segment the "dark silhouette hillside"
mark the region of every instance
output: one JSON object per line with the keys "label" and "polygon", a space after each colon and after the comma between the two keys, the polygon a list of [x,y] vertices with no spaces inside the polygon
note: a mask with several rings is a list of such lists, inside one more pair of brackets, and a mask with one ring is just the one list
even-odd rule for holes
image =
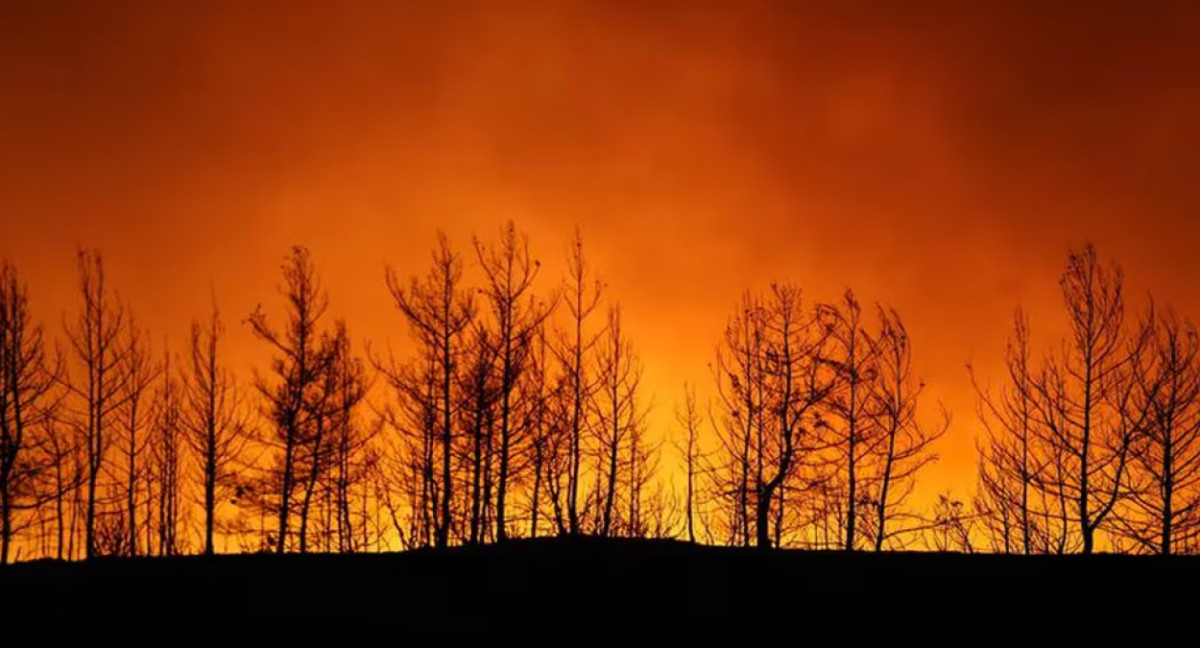
{"label": "dark silhouette hillside", "polygon": [[[53,611],[63,619],[118,618],[122,610],[135,610],[156,620],[208,618],[219,624],[286,623],[287,633],[372,633],[376,623],[391,638],[436,636],[454,644],[476,634],[541,641],[558,636],[570,645],[599,633],[626,636],[633,642],[649,633],[693,634],[732,630],[742,636],[820,637],[848,624],[854,638],[887,637],[957,643],[977,634],[1029,639],[1059,635],[1078,639],[1126,634],[1149,640],[1161,632],[1161,621],[1195,609],[1200,560],[1188,557],[971,555],[943,553],[848,553],[706,547],[675,541],[586,538],[543,538],[483,546],[417,550],[394,554],[275,554],[99,559],[83,562],[36,561],[0,567],[0,593],[5,611],[18,619],[23,608]],[[194,632],[217,632],[219,627],[200,624]]]}

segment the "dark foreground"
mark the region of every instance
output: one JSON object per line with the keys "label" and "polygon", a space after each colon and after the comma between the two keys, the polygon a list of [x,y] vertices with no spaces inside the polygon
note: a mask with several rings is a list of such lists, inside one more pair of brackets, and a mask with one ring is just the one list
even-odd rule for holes
{"label": "dark foreground", "polygon": [[[645,636],[712,634],[710,640],[733,631],[738,646],[750,636],[785,636],[781,643],[858,645],[863,640],[885,637],[936,643],[975,643],[981,636],[1039,644],[1051,634],[1077,641],[1131,636],[1139,646],[1182,630],[1187,643],[1200,636],[1200,559],[1117,556],[1032,557],[911,553],[886,554],[752,550],[705,547],[670,541],[575,539],[538,539],[485,547],[375,555],[253,555],[99,560],[87,563],[34,562],[0,568],[0,614],[8,621],[48,611],[62,619],[180,619],[180,633],[251,632],[305,637],[382,634],[389,646],[397,639],[438,637],[439,642],[460,643],[474,637],[574,645],[604,636],[639,645]],[[123,622],[89,625],[102,635],[123,628]]]}

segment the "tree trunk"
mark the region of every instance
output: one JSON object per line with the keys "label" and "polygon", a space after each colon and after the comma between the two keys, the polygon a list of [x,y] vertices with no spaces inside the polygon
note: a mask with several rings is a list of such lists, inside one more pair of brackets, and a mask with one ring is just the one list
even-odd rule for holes
{"label": "tree trunk", "polygon": [[137,550],[136,501],[136,432],[134,422],[136,415],[136,405],[130,413],[129,448],[129,453],[127,469],[127,505],[129,512],[129,553],[133,556],[137,556]]}
{"label": "tree trunk", "polygon": [[[513,380],[512,371],[512,323],[508,320],[504,325],[504,353],[502,369],[501,418],[500,434],[501,439],[496,511],[497,539],[502,542],[507,539],[506,516],[506,502],[509,473],[511,394]],[[511,311],[506,317],[511,318]]]}
{"label": "tree trunk", "polygon": [[543,453],[543,442],[540,438],[541,433],[540,424],[537,433],[539,436],[538,444],[535,449],[535,454],[533,470],[534,470],[534,480],[531,497],[531,511],[530,538],[537,538],[539,517],[539,508],[540,504],[539,499],[542,475]]}
{"label": "tree trunk", "polygon": [[1161,474],[1164,481],[1163,496],[1163,507],[1161,525],[1160,554],[1165,556],[1172,554],[1172,525],[1174,512],[1173,505],[1174,476],[1172,462],[1172,444],[1171,433],[1169,429],[1165,431]]}
{"label": "tree trunk", "polygon": [[482,488],[482,426],[481,422],[482,414],[482,406],[480,406],[476,414],[475,430],[473,436],[472,459],[472,477],[471,510],[469,540],[471,544],[477,544],[480,540],[481,504]]}
{"label": "tree trunk", "polygon": [[480,534],[482,542],[486,542],[492,538],[489,522],[492,505],[492,490],[493,486],[492,473],[492,459],[494,451],[492,441],[492,422],[489,417],[484,447],[483,478],[483,500],[481,510],[481,525]]}
{"label": "tree trunk", "polygon": [[606,537],[610,533],[612,513],[617,485],[617,478],[619,445],[619,424],[616,409],[617,398],[614,391],[613,401],[614,405],[612,435],[609,450],[609,457],[607,473],[607,481],[602,522],[601,535]]}
{"label": "tree trunk", "polygon": [[883,474],[883,479],[880,489],[879,501],[877,507],[877,530],[875,541],[875,551],[882,551],[883,544],[886,537],[886,521],[888,500],[893,464],[896,431],[892,430],[889,436],[889,446]]}
{"label": "tree trunk", "polygon": [[294,431],[289,428],[285,452],[284,471],[282,483],[281,502],[278,521],[278,536],[276,540],[276,553],[283,554],[286,549],[286,539],[289,528],[289,513],[291,502],[291,493],[293,486]]}
{"label": "tree trunk", "polygon": [[0,479],[0,564],[7,565],[9,561],[10,545],[12,532],[10,498],[8,484],[8,475],[3,475]]}
{"label": "tree trunk", "polygon": [[57,528],[56,559],[62,560],[64,556],[63,548],[64,540],[64,491],[62,473],[62,463],[61,458],[55,462],[56,476],[56,484],[55,505]]}
{"label": "tree trunk", "polygon": [[[581,453],[581,439],[583,395],[582,354],[583,339],[582,330],[582,320],[577,316],[575,322],[575,332],[574,361],[571,376],[573,391],[571,439],[569,465],[567,505],[569,533],[576,536],[581,531],[577,505],[580,473]],[[582,291],[577,297],[578,312],[582,312]]]}
{"label": "tree trunk", "polygon": [[756,546],[761,549],[770,549],[772,545],[770,533],[769,519],[770,505],[772,494],[768,492],[761,493],[756,504]]}
{"label": "tree trunk", "polygon": [[694,522],[694,433],[689,429],[687,461],[686,507],[686,519],[688,538],[690,543],[695,543]]}
{"label": "tree trunk", "polygon": [[[307,534],[312,500],[319,477],[319,472],[321,433],[318,432],[313,451],[312,464],[305,488],[304,496],[301,506],[299,549],[300,553],[307,553]],[[317,424],[320,430],[321,424]]]}
{"label": "tree trunk", "polygon": [[857,522],[857,480],[856,449],[857,441],[855,393],[855,387],[852,383],[849,400],[847,470],[848,489],[847,498],[847,515],[845,531],[845,541],[844,550],[849,551],[855,550],[855,538]]}
{"label": "tree trunk", "polygon": [[442,387],[443,413],[441,519],[441,523],[436,530],[437,535],[436,544],[439,548],[445,548],[448,544],[450,524],[450,509],[452,489],[451,461],[452,443],[451,377],[452,365],[450,342],[450,335],[443,336],[442,357],[443,383]]}
{"label": "tree trunk", "polygon": [[99,451],[93,449],[97,457],[89,458],[89,470],[85,526],[85,551],[86,558],[90,559],[94,557],[96,552],[94,528],[96,513],[95,508],[97,480],[100,467],[98,457]]}
{"label": "tree trunk", "polygon": [[1090,350],[1085,355],[1085,368],[1083,406],[1084,410],[1083,421],[1080,472],[1080,488],[1078,502],[1081,528],[1083,539],[1083,551],[1085,555],[1092,553],[1094,544],[1093,529],[1089,514],[1089,460],[1092,406],[1092,377],[1093,365]]}
{"label": "tree trunk", "polygon": [[214,550],[215,489],[216,483],[215,465],[216,461],[215,452],[215,439],[210,431],[208,454],[206,461],[204,502],[205,510],[205,555],[214,555]]}
{"label": "tree trunk", "polygon": [[[217,473],[216,405],[215,400],[215,385],[209,387],[208,394],[209,398],[206,415],[207,419],[206,425],[204,501],[205,513],[205,555],[213,555],[214,549],[215,492]],[[210,376],[215,376],[215,368],[210,372]],[[211,356],[215,359],[215,353]]]}
{"label": "tree trunk", "polygon": [[1031,529],[1029,517],[1029,490],[1030,478],[1028,464],[1029,464],[1028,449],[1028,430],[1026,427],[1025,435],[1022,441],[1022,531],[1024,555],[1031,555]]}

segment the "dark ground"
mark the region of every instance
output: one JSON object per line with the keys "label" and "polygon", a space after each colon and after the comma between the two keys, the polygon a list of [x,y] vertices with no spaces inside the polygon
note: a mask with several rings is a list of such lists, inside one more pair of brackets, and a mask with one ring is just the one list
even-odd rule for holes
{"label": "dark ground", "polygon": [[[752,634],[769,640],[777,633],[785,637],[778,645],[842,643],[849,646],[881,638],[944,644],[977,644],[982,636],[1000,640],[999,645],[1040,645],[1054,634],[1071,646],[1098,638],[1104,646],[1123,636],[1135,637],[1134,645],[1158,645],[1169,627],[1183,629],[1177,643],[1195,646],[1200,635],[1200,557],[1155,558],[1111,555],[1043,557],[910,553],[885,554],[754,550],[695,546],[673,541],[574,539],[537,539],[485,547],[370,555],[237,555],[164,559],[104,559],[86,563],[31,562],[0,568],[0,625],[33,613],[70,620],[153,619],[174,624],[180,633],[222,636],[264,632],[277,639],[276,628],[300,638],[380,634],[385,644],[430,633],[449,643],[474,643],[472,636],[572,645],[610,636],[638,646],[649,636],[700,636],[714,641],[732,630],[739,646]],[[87,625],[118,636],[119,622]]]}

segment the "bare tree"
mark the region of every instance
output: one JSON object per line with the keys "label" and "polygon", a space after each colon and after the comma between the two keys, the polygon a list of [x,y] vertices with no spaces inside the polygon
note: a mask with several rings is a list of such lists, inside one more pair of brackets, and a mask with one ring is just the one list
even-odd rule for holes
{"label": "bare tree", "polygon": [[[597,388],[591,404],[595,409],[598,466],[597,501],[601,503],[598,533],[606,537],[613,530],[614,506],[618,498],[620,470],[625,464],[623,457],[628,446],[631,461],[636,455],[632,443],[645,414],[637,405],[636,396],[642,373],[642,367],[622,326],[619,306],[609,308],[604,337],[598,346]],[[632,502],[635,495],[632,490],[634,483],[631,479],[626,495]]]}
{"label": "bare tree", "polygon": [[[331,372],[335,386],[330,415],[331,421],[331,452],[333,460],[326,491],[332,498],[334,521],[332,529],[327,521],[326,537],[336,533],[338,551],[353,551],[367,544],[358,542],[359,535],[355,531],[354,489],[365,481],[374,460],[370,451],[372,442],[380,429],[379,425],[365,425],[360,419],[359,410],[371,385],[363,361],[353,353],[349,336],[342,326],[334,340],[337,346]],[[364,516],[357,522],[364,529],[367,523]]]}
{"label": "bare tree", "polygon": [[1030,334],[1028,316],[1019,308],[1014,317],[1014,332],[1007,345],[1005,360],[1005,386],[994,393],[977,379],[973,368],[968,367],[977,398],[978,414],[987,436],[978,444],[979,466],[979,487],[975,507],[982,515],[981,520],[987,534],[993,538],[993,548],[1008,553],[1016,551],[1026,554],[1047,550],[1049,546],[1045,534],[1050,532],[1048,525],[1038,522],[1046,517],[1035,492],[1037,477],[1045,467],[1044,460],[1036,450],[1033,428],[1037,423],[1031,383]]}
{"label": "bare tree", "polygon": [[495,334],[487,339],[494,344],[499,373],[499,391],[497,395],[499,456],[495,514],[498,540],[506,540],[508,520],[506,509],[511,471],[514,463],[512,458],[524,440],[517,435],[528,428],[527,422],[514,420],[514,400],[520,379],[527,369],[535,332],[550,312],[550,308],[538,302],[531,293],[541,263],[531,258],[527,236],[518,234],[511,220],[505,226],[496,245],[488,247],[475,238],[474,244],[476,256],[486,278],[482,292],[489,306]]}
{"label": "bare tree", "polygon": [[79,284],[83,301],[81,311],[73,324],[66,325],[66,333],[82,376],[69,376],[68,386],[79,402],[81,420],[78,424],[86,443],[85,555],[90,558],[97,554],[96,526],[98,489],[112,439],[109,434],[118,410],[122,406],[128,377],[124,369],[128,350],[122,332],[126,323],[125,310],[109,290],[102,258],[99,252],[79,250],[78,254]]}
{"label": "bare tree", "polygon": [[697,405],[694,385],[684,384],[684,397],[682,405],[676,407],[675,417],[678,425],[682,428],[684,440],[676,446],[684,458],[686,486],[685,505],[685,515],[686,531],[689,542],[695,543],[696,479],[702,456],[699,440],[699,435],[702,423],[702,417]]}
{"label": "bare tree", "polygon": [[841,305],[826,304],[818,307],[819,313],[831,332],[831,343],[825,359],[836,371],[839,384],[824,404],[828,424],[826,442],[832,452],[832,466],[845,486],[844,501],[845,511],[843,547],[847,551],[856,549],[856,533],[862,514],[858,508],[866,466],[881,439],[879,427],[871,425],[869,408],[878,373],[878,346],[862,320],[862,308],[851,290],[846,290]]}
{"label": "bare tree", "polygon": [[[380,472],[376,490],[388,511],[397,534],[406,548],[431,545],[434,538],[434,518],[439,515],[435,458],[440,416],[437,398],[440,387],[435,349],[421,348],[419,356],[403,363],[390,356],[385,360],[373,357],[372,362],[392,390],[393,398],[380,412],[382,420],[396,433],[385,438],[388,451],[384,453],[387,464]],[[401,502],[393,498],[393,492],[398,490]]]}
{"label": "bare tree", "polygon": [[571,394],[571,382],[559,371],[549,386],[546,404],[545,452],[543,459],[543,469],[550,510],[550,518],[555,532],[560,536],[569,534],[570,530],[567,506],[568,481],[570,473],[572,440],[571,427],[573,408]]}
{"label": "bare tree", "polygon": [[148,424],[148,408],[145,397],[147,390],[161,373],[161,366],[153,361],[144,332],[138,328],[131,314],[125,330],[126,337],[124,361],[122,369],[125,377],[121,394],[119,448],[124,473],[125,515],[129,536],[125,546],[132,556],[139,552],[138,533],[138,505],[143,498],[144,454],[149,442],[149,435],[144,433]]}
{"label": "bare tree", "polygon": [[941,552],[953,551],[964,553],[974,553],[972,534],[975,518],[964,502],[948,493],[940,493],[933,507],[933,515],[930,524],[922,530],[926,531],[925,547]]}
{"label": "bare tree", "polygon": [[233,487],[232,470],[242,456],[248,440],[248,427],[242,401],[232,372],[221,363],[220,344],[225,331],[215,300],[207,322],[194,321],[191,328],[189,365],[181,368],[183,379],[183,407],[181,423],[185,442],[196,459],[202,483],[202,503],[204,519],[203,544],[205,555],[215,553],[214,534],[216,525],[217,503]]}
{"label": "bare tree", "polygon": [[772,534],[772,521],[778,526],[780,517],[771,510],[780,506],[779,491],[789,480],[796,479],[803,457],[820,447],[819,431],[824,425],[819,408],[837,384],[837,378],[824,360],[832,331],[819,317],[802,309],[799,288],[788,284],[775,284],[765,298],[744,297],[743,306],[727,327],[723,347],[719,350],[715,369],[722,413],[716,424],[723,456],[717,490],[733,500],[732,517],[729,521],[732,541],[769,548],[773,537],[782,538],[782,533]]}
{"label": "bare tree", "polygon": [[762,326],[765,317],[763,305],[747,291],[742,297],[741,307],[727,325],[713,370],[717,388],[720,418],[713,422],[721,448],[720,464],[707,473],[713,482],[716,497],[724,500],[729,510],[725,522],[728,543],[749,546],[752,538],[750,513],[752,488],[752,468],[756,462],[753,442],[767,408],[763,400],[765,379],[759,359],[765,355]]}
{"label": "bare tree", "polygon": [[0,265],[0,564],[8,564],[13,538],[23,525],[16,517],[18,512],[36,509],[50,497],[59,497],[66,484],[50,482],[51,475],[61,467],[53,445],[57,439],[53,426],[59,399],[55,389],[61,373],[61,359],[46,350],[42,326],[32,323],[29,312],[27,287],[21,282],[15,266],[4,260]]}
{"label": "bare tree", "polygon": [[661,451],[661,442],[650,439],[646,422],[649,406],[642,406],[636,386],[631,391],[629,399],[628,440],[625,463],[626,467],[625,503],[627,509],[624,522],[625,534],[630,537],[645,537],[653,533],[659,537],[670,532],[670,502],[665,501],[660,483],[655,491],[648,490],[655,483]]}
{"label": "bare tree", "polygon": [[1047,472],[1040,480],[1040,487],[1072,503],[1072,522],[1076,526],[1084,554],[1094,552],[1095,536],[1121,497],[1130,450],[1147,412],[1136,411],[1134,367],[1148,340],[1147,332],[1128,333],[1126,329],[1122,270],[1115,264],[1102,263],[1094,247],[1090,245],[1071,253],[1060,283],[1071,334],[1056,355],[1046,358],[1045,367],[1031,383],[1038,403],[1038,442],[1061,469]]}
{"label": "bare tree", "polygon": [[[765,413],[777,420],[772,424],[763,419],[757,444],[757,509],[756,514],[757,546],[771,547],[771,537],[768,526],[769,513],[776,493],[792,475],[799,457],[820,444],[817,433],[826,426],[817,407],[828,398],[837,383],[837,376],[826,370],[825,349],[832,334],[818,318],[802,311],[800,289],[790,284],[772,285],[771,298],[764,322],[767,344],[762,358],[770,407]],[[763,437],[764,429],[774,431]]]}
{"label": "bare tree", "polygon": [[164,359],[161,365],[164,377],[154,396],[154,405],[149,446],[152,501],[155,505],[155,526],[157,530],[157,551],[160,556],[176,555],[183,549],[179,536],[181,519],[180,503],[182,486],[184,437],[183,418],[183,387],[178,377],[171,372],[169,351],[164,353]]}
{"label": "bare tree", "polygon": [[46,454],[45,461],[51,468],[50,472],[55,540],[55,557],[60,560],[73,557],[74,513],[79,508],[74,504],[78,497],[78,491],[85,478],[83,451],[85,447],[74,426],[64,424],[55,417],[49,416],[42,420],[42,449]]}
{"label": "bare tree", "polygon": [[460,392],[463,403],[460,408],[462,427],[469,439],[463,460],[468,473],[469,505],[467,525],[467,541],[472,544],[482,542],[487,535],[485,522],[488,510],[491,506],[490,488],[491,472],[486,459],[491,456],[493,445],[494,409],[498,388],[496,377],[496,346],[489,341],[489,331],[476,325],[473,329],[462,372],[459,377]]}
{"label": "bare tree", "polygon": [[[320,386],[306,406],[313,424],[313,433],[303,447],[300,463],[303,467],[303,492],[300,515],[300,550],[303,554],[308,548],[309,529],[313,526],[314,510],[317,522],[323,522],[324,526],[320,531],[328,551],[335,525],[331,517],[335,510],[335,496],[339,487],[349,489],[349,463],[352,455],[360,449],[356,423],[358,407],[365,397],[369,386],[361,361],[353,353],[347,327],[343,321],[337,320],[333,331],[324,341],[326,368],[320,379]],[[339,495],[337,505],[344,515],[346,509]],[[345,522],[346,516],[339,514],[339,520]]]}
{"label": "bare tree", "polygon": [[296,458],[297,472],[302,490],[299,508],[299,553],[306,553],[309,545],[308,539],[314,505],[319,486],[331,469],[334,458],[332,438],[338,392],[342,385],[335,365],[340,362],[339,353],[349,350],[347,335],[344,321],[338,320],[335,324],[335,333],[322,335],[320,355],[325,364],[315,389],[303,404],[310,426],[304,441],[299,446]]}
{"label": "bare tree", "polygon": [[1152,336],[1144,360],[1135,365],[1138,407],[1145,407],[1149,414],[1141,435],[1130,447],[1128,502],[1113,516],[1117,534],[1134,542],[1137,549],[1165,555],[1195,551],[1200,531],[1200,338],[1195,325],[1168,311],[1151,322]]}
{"label": "bare tree", "polygon": [[458,404],[454,391],[455,375],[463,345],[463,338],[475,316],[475,301],[461,287],[463,269],[461,260],[451,247],[444,233],[438,233],[438,246],[433,255],[433,266],[424,278],[412,277],[406,287],[389,267],[386,276],[388,287],[396,306],[408,323],[411,333],[426,355],[431,358],[437,389],[431,396],[436,399],[437,420],[436,441],[440,446],[440,481],[434,494],[434,542],[439,547],[447,547],[451,530],[451,503],[453,496],[453,465],[454,422]]}
{"label": "bare tree", "polygon": [[566,493],[561,494],[565,500],[567,531],[573,535],[579,534],[582,528],[579,502],[582,466],[585,454],[584,435],[588,427],[588,403],[594,389],[593,378],[589,374],[586,362],[600,334],[587,332],[586,324],[599,304],[603,286],[599,279],[594,277],[584,255],[582,235],[577,229],[567,260],[568,276],[564,292],[564,301],[569,319],[568,330],[560,335],[560,342],[556,345],[555,352],[561,366],[565,387],[563,393],[567,400],[564,411],[566,417],[563,429],[566,439],[565,448]]}
{"label": "bare tree", "polygon": [[278,525],[273,544],[278,553],[285,552],[291,531],[289,519],[296,489],[300,484],[297,462],[300,453],[313,436],[312,408],[308,407],[328,365],[327,350],[322,344],[320,321],[328,306],[328,299],[321,288],[309,251],[298,246],[293,248],[282,268],[285,284],[280,290],[288,306],[287,324],[282,331],[272,327],[261,307],[257,308],[248,321],[254,335],[269,344],[277,353],[271,364],[272,379],[256,373],[256,387],[266,402],[265,411],[275,430],[268,443],[278,450],[274,464],[267,472],[267,489],[278,492],[278,503],[260,502],[260,506],[277,506]]}
{"label": "bare tree", "polygon": [[872,503],[874,507],[873,542],[875,551],[881,551],[888,540],[910,529],[893,526],[904,513],[903,507],[914,486],[917,472],[939,458],[930,446],[949,429],[951,415],[942,407],[940,422],[933,427],[920,424],[917,415],[919,397],[925,385],[912,374],[911,363],[912,354],[910,338],[897,312],[880,307],[878,311],[880,323],[878,338],[878,386],[872,393],[870,406],[873,425],[879,430],[880,441],[873,460],[876,470]]}
{"label": "bare tree", "polygon": [[539,519],[542,495],[553,450],[554,422],[553,403],[558,396],[554,390],[555,381],[551,375],[549,344],[544,324],[537,327],[534,333],[529,360],[529,367],[521,384],[522,404],[531,439],[530,468],[533,478],[529,507],[530,511],[530,537],[536,537],[539,532]]}

